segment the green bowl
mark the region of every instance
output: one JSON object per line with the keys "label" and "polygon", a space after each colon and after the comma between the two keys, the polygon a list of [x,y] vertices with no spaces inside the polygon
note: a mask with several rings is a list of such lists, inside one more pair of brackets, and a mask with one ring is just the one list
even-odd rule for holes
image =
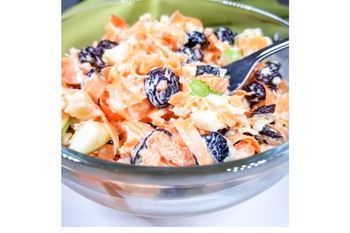
{"label": "green bowl", "polygon": [[200,19],[205,26],[216,27],[223,25],[227,26],[237,33],[247,28],[261,28],[264,34],[273,37],[274,33],[278,32],[281,38],[287,37],[289,32],[286,22],[276,16],[253,7],[243,5],[229,1],[213,1],[193,0],[189,1],[183,0],[155,0],[141,1],[135,0],[133,1],[101,1],[95,4],[87,4],[83,7],[78,7],[64,13],[62,19],[62,54],[66,53],[72,46],[78,48],[84,47],[101,38],[104,33],[104,27],[109,21],[112,14],[119,15],[131,25],[138,20],[141,15],[149,12],[154,18],[159,19],[161,15],[170,15],[178,9],[182,14],[192,16]]}

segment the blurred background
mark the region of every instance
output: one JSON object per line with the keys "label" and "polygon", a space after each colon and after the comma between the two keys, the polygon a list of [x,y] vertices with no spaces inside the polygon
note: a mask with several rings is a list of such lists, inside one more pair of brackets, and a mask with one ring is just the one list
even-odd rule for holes
{"label": "blurred background", "polygon": [[[249,5],[250,5],[266,10],[287,20],[289,19],[289,0],[235,0],[233,1],[243,3]],[[72,7],[77,4],[89,4],[92,2],[98,2],[102,0],[62,0],[61,2],[61,6],[62,12],[66,11],[68,8]]]}

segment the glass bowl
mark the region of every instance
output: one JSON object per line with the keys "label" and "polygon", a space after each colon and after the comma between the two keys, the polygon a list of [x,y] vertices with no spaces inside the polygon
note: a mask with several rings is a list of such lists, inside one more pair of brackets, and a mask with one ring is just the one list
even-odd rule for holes
{"label": "glass bowl", "polygon": [[[289,163],[289,143],[287,142],[279,146],[267,151],[248,158],[235,161],[204,166],[188,167],[156,167],[138,166],[114,163],[79,153],[63,146],[61,150],[62,160],[62,183],[89,199],[106,206],[140,216],[164,218],[164,217],[185,216],[205,213],[225,208],[242,202],[262,192],[277,182],[288,173]],[[147,0],[143,1],[103,1],[74,8],[62,15],[62,54],[68,51],[70,47],[80,48],[90,44],[95,40],[100,39],[103,34],[103,29],[112,14],[121,15],[131,26],[143,13],[150,13],[157,19],[163,14],[169,15],[177,10],[186,15],[197,17],[207,26],[217,27],[224,24],[238,33],[246,28],[261,28],[265,35],[272,37],[277,33],[281,39],[288,36],[288,23],[276,16],[256,8],[229,1],[177,0]],[[288,77],[288,49],[282,53],[275,55],[282,62],[284,77]]]}

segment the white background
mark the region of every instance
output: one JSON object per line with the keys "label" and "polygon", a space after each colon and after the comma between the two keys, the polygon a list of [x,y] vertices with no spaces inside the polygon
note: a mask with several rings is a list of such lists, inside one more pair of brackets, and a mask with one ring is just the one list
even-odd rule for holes
{"label": "white background", "polygon": [[141,226],[145,227],[164,226],[182,227],[195,226],[250,226],[259,227],[263,226],[282,227],[288,227],[288,216],[289,210],[288,206],[289,186],[289,176],[287,175],[274,185],[260,194],[240,204],[227,209],[199,216],[193,217],[166,219],[157,219],[143,218],[130,215],[124,213],[95,203],[83,197],[70,189],[66,186],[62,184],[62,226],[104,226],[102,227],[110,226],[137,227]]}

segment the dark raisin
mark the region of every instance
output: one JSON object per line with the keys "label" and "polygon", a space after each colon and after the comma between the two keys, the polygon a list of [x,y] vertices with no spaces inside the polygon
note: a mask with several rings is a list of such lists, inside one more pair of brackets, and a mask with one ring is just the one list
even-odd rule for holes
{"label": "dark raisin", "polygon": [[107,40],[102,40],[97,44],[96,48],[89,46],[81,50],[79,55],[79,59],[81,63],[85,63],[88,62],[93,66],[97,68],[97,70],[101,70],[100,69],[105,67],[106,65],[103,60],[102,58],[103,54],[106,49],[110,49],[118,45],[118,43],[116,42],[111,41]]}
{"label": "dark raisin", "polygon": [[190,63],[198,61],[202,61],[203,57],[203,55],[199,48],[193,48],[183,47],[177,50],[177,52],[179,52],[184,53],[188,55],[187,63]]}
{"label": "dark raisin", "polygon": [[204,34],[200,32],[196,31],[192,31],[188,33],[187,34],[188,41],[184,46],[192,48],[198,44],[200,47],[204,48],[208,46],[208,41]]}
{"label": "dark raisin", "polygon": [[275,104],[271,104],[273,105],[266,105],[259,107],[255,110],[252,112],[250,116],[252,116],[256,114],[263,114],[274,113],[275,109]]}
{"label": "dark raisin", "polygon": [[104,61],[100,57],[96,56],[96,59],[95,64],[92,65],[96,66],[98,71],[100,72],[101,68],[107,67],[106,66],[106,65]]}
{"label": "dark raisin", "polygon": [[148,124],[154,129],[156,129],[158,127],[152,123],[146,123]]}
{"label": "dark raisin", "polygon": [[113,140],[110,140],[106,143],[112,145],[114,144]]}
{"label": "dark raisin", "polygon": [[260,144],[267,143],[265,139],[262,139],[264,138],[260,135],[254,135],[254,137],[258,142]]}
{"label": "dark raisin", "polygon": [[206,74],[210,74],[215,76],[219,76],[220,74],[220,68],[216,66],[210,65],[201,65],[197,66],[196,72],[196,76]]}
{"label": "dark raisin", "polygon": [[95,48],[94,48],[90,46],[89,46],[85,48],[84,48],[80,51],[79,58],[80,62],[83,63],[87,63],[87,62],[91,63],[95,63],[96,58],[95,53]]}
{"label": "dark raisin", "polygon": [[225,137],[219,133],[215,132],[211,132],[210,134],[203,135],[202,137],[204,138],[207,145],[209,151],[218,162],[223,162],[225,158],[229,156],[229,150],[228,143]]}
{"label": "dark raisin", "polygon": [[265,99],[266,97],[266,93],[265,89],[263,85],[257,82],[253,82],[251,83],[246,85],[241,88],[249,93],[248,94],[246,97],[247,99],[251,104],[252,105],[259,102],[260,101]]}
{"label": "dark raisin", "polygon": [[97,72],[93,69],[91,69],[87,74],[88,77],[91,77]]}
{"label": "dark raisin", "polygon": [[107,40],[104,40],[100,41],[97,45],[95,49],[95,55],[101,58],[102,58],[105,50],[107,49],[111,49],[118,45],[118,43],[113,41]]}
{"label": "dark raisin", "polygon": [[148,140],[153,134],[153,133],[157,131],[160,132],[164,133],[167,136],[171,137],[172,135],[170,132],[162,129],[155,129],[148,135],[137,144],[134,148],[131,153],[131,164],[137,164],[141,163],[142,159],[140,155],[140,151],[144,150],[142,149],[147,149],[147,144],[146,144]]}
{"label": "dark raisin", "polygon": [[253,136],[251,133],[247,132],[243,132],[242,134],[248,136]]}
{"label": "dark raisin", "polygon": [[81,50],[79,55],[79,59],[81,63],[85,63],[87,62],[94,66],[98,68],[102,68],[106,66],[101,57],[97,56],[96,53],[96,49],[90,46],[87,47]]}
{"label": "dark raisin", "polygon": [[273,73],[278,72],[281,66],[281,64],[277,61],[267,61],[265,64],[264,68],[261,70],[260,69],[261,73],[264,73],[264,71],[262,70],[266,69],[268,70],[265,70],[265,73],[270,74],[268,73]]}
{"label": "dark raisin", "polygon": [[156,68],[148,73],[148,78],[145,79],[144,84],[144,89],[147,97],[150,103],[157,108],[163,108],[168,106],[169,104],[168,102],[172,95],[173,95],[179,91],[179,79],[177,75],[169,69],[163,68]]}
{"label": "dark raisin", "polygon": [[281,133],[276,130],[272,128],[267,125],[265,125],[261,131],[259,133],[262,135],[267,136],[274,139],[278,139],[282,138],[282,137]]}
{"label": "dark raisin", "polygon": [[168,131],[163,129],[158,129],[160,128],[156,129],[155,131],[164,133],[165,134],[170,137],[173,135]]}
{"label": "dark raisin", "polygon": [[217,131],[219,133],[223,135],[224,135],[229,131],[229,127],[225,128],[224,128]]}
{"label": "dark raisin", "polygon": [[224,26],[221,26],[215,30],[214,33],[220,41],[224,42],[228,42],[231,45],[233,45],[235,40],[236,33],[232,32],[229,28]]}
{"label": "dark raisin", "polygon": [[270,87],[270,88],[275,89],[276,89],[279,83],[281,82],[282,78],[281,74],[278,72],[281,66],[282,65],[278,62],[274,61],[268,61],[262,69],[258,71],[255,77],[256,80],[262,82]]}

